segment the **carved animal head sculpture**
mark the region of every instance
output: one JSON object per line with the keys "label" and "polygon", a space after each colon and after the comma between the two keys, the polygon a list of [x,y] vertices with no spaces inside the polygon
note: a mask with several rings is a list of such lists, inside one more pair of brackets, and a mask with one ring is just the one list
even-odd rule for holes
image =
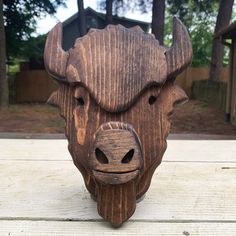
{"label": "carved animal head sculpture", "polygon": [[180,21],[175,18],[173,29],[173,45],[169,48],[160,45],[153,35],[145,33],[138,27],[128,29],[121,26],[110,25],[102,30],[92,29],[83,37],[77,39],[73,48],[68,51],[64,51],[61,46],[62,36],[62,24],[58,23],[49,33],[47,39],[44,58],[47,71],[59,84],[59,89],[50,96],[49,103],[59,106],[61,115],[66,120],[66,134],[69,144],[68,148],[73,158],[74,163],[83,176],[87,189],[96,200],[99,214],[115,226],[119,226],[134,213],[137,200],[148,190],[153,173],[161,161],[166,148],[166,139],[170,128],[169,117],[173,109],[174,104],[182,102],[187,99],[185,92],[174,84],[174,78],[190,64],[192,56],[192,49],[190,39],[186,29]]}

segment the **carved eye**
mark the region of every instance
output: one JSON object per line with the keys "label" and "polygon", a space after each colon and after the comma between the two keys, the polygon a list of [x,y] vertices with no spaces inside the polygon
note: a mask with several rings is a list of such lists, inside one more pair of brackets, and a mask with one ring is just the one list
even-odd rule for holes
{"label": "carved eye", "polygon": [[150,96],[148,101],[150,105],[153,105],[157,99],[157,97],[152,95]]}
{"label": "carved eye", "polygon": [[77,99],[77,105],[80,106],[84,106],[84,99],[81,97],[75,99]]}

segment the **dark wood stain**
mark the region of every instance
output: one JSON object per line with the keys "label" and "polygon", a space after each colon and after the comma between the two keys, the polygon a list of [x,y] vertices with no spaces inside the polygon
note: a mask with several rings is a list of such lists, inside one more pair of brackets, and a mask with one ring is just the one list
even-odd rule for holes
{"label": "dark wood stain", "polygon": [[[66,121],[66,133],[69,143],[68,147],[73,159],[74,163],[83,175],[87,189],[97,201],[98,212],[105,220],[109,221],[115,226],[119,226],[132,215],[136,207],[136,200],[143,196],[149,187],[153,173],[161,161],[166,148],[166,140],[170,127],[169,117],[172,112],[174,105],[187,100],[185,92],[174,84],[173,78],[191,63],[192,52],[191,45],[186,29],[179,20],[175,19],[174,28],[174,40],[173,45],[170,49],[160,46],[153,36],[145,33],[138,27],[127,29],[121,26],[109,26],[103,30],[93,30],[83,37],[76,40],[75,47],[66,52],[61,49],[61,24],[56,25],[54,29],[49,33],[45,49],[45,61],[48,72],[59,81],[59,89],[50,96],[49,103],[59,106],[61,115]],[[123,157],[127,158],[122,163]]]}

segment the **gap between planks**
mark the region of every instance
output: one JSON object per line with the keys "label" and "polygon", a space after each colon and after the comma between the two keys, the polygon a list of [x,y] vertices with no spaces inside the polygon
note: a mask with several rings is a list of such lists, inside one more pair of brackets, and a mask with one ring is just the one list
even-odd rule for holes
{"label": "gap between planks", "polygon": [[[163,161],[170,162],[196,162],[203,163],[201,162],[212,163],[236,163],[236,141],[212,141],[172,140],[168,140],[168,146],[163,158]],[[0,143],[0,160],[12,160],[19,161],[24,160],[35,161],[39,160],[40,161],[44,160],[47,161],[66,161],[70,160],[71,162],[71,157],[68,151],[67,146],[67,140],[10,140],[2,139]]]}
{"label": "gap between planks", "polygon": [[[22,162],[26,162],[24,161],[33,162],[73,162],[71,158],[71,160],[60,160],[42,159],[25,159],[21,158],[17,159],[13,159],[9,160],[8,158],[4,159],[6,158],[1,159],[0,157],[0,161],[13,162],[11,161]],[[236,163],[236,161],[187,161],[189,160],[184,161],[180,161],[162,160],[162,163],[193,163],[210,164],[228,164],[232,163],[232,164]]]}
{"label": "gap between planks", "polygon": [[0,235],[7,236],[12,235],[16,236],[17,235],[28,235],[32,236],[37,235],[44,236],[53,235],[58,236],[97,235],[101,236],[105,235],[149,235],[176,236],[182,235],[186,236],[191,235],[197,236],[198,235],[231,236],[236,234],[236,229],[235,224],[213,223],[176,223],[168,224],[170,223],[136,222],[126,222],[121,228],[115,229],[111,227],[108,223],[102,222],[46,222],[40,221],[36,222],[28,221],[20,221],[16,222],[8,221],[3,221],[0,230]]}
{"label": "gap between planks", "polygon": [[[106,222],[105,220],[101,219],[78,219],[74,218],[70,219],[56,218],[51,218],[43,217],[45,218],[35,217],[36,218],[30,217],[0,217],[0,224],[2,220],[3,221],[38,221],[57,222]],[[231,224],[236,223],[236,220],[186,220],[182,219],[178,220],[172,220],[164,219],[160,220],[154,219],[132,219],[132,217],[127,221],[130,222],[134,222],[153,223],[174,223],[178,224],[185,223],[183,224],[196,223],[218,223]]]}
{"label": "gap between planks", "polygon": [[[137,208],[135,213],[132,217],[133,220],[164,220],[179,221],[183,220],[194,221],[234,221],[236,218],[236,207],[235,196],[236,194],[235,169],[222,169],[228,167],[235,168],[236,164],[226,165],[228,164],[174,163],[162,163],[154,175],[151,186],[143,201],[137,204]],[[96,212],[96,203],[92,201],[89,194],[85,188],[81,176],[72,163],[64,162],[10,162],[0,161],[1,168],[0,177],[0,218],[5,219],[22,217],[41,219],[49,218],[54,219],[69,219],[73,220],[96,219],[101,219]]]}

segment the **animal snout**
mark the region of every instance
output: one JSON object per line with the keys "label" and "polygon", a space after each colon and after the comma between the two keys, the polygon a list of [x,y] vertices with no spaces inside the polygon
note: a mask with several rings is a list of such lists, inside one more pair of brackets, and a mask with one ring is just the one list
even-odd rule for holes
{"label": "animal snout", "polygon": [[[108,157],[106,155],[100,148],[96,148],[95,150],[95,154],[97,161],[101,163],[102,164],[114,163],[117,162],[113,159],[111,159]],[[133,148],[129,150],[121,160],[120,161],[120,157],[118,155],[117,161],[123,163],[128,163],[132,160],[134,155],[134,150],[135,152],[134,148]]]}
{"label": "animal snout", "polygon": [[107,184],[119,184],[127,182],[136,177],[141,169],[143,164],[141,150],[141,145],[138,136],[135,131],[131,125],[120,122],[109,122],[101,126],[96,133],[91,158],[92,169],[96,179]]}

